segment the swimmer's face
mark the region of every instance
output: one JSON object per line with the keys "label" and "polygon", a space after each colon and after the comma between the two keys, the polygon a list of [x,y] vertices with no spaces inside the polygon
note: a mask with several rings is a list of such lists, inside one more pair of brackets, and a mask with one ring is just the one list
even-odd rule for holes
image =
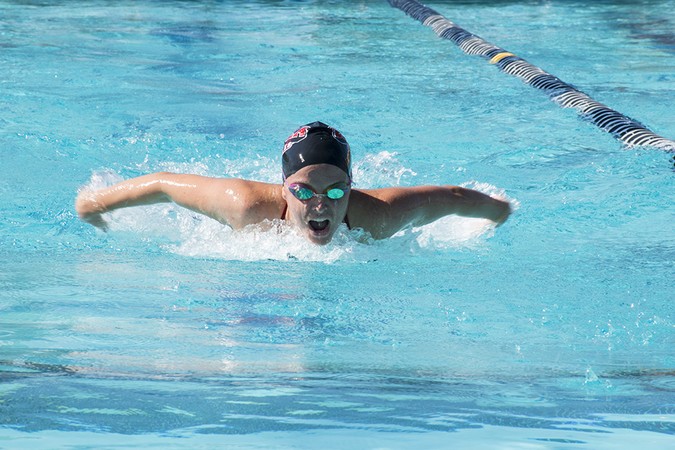
{"label": "swimmer's face", "polygon": [[334,234],[346,216],[348,205],[350,190],[348,189],[343,197],[338,199],[332,199],[325,195],[313,196],[307,200],[300,200],[291,193],[289,186],[298,183],[307,186],[316,193],[325,194],[329,188],[344,187],[349,184],[349,177],[344,171],[332,165],[326,164],[317,164],[304,167],[286,179],[281,193],[287,204],[287,211],[285,219],[291,222],[307,239],[316,244],[324,245],[331,241]]}

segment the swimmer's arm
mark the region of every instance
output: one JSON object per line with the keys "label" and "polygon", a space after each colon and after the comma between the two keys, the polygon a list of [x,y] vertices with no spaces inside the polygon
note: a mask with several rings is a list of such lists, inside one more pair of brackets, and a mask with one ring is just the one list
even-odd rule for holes
{"label": "swimmer's arm", "polygon": [[[365,216],[361,216],[362,227],[371,233],[376,238],[386,238],[409,226],[421,226],[432,222],[447,215],[456,215],[475,218],[484,218],[495,222],[498,226],[505,222],[511,212],[511,208],[508,202],[494,198],[478,191],[455,186],[420,186],[405,188],[389,188],[370,191],[365,191],[367,197],[365,210],[370,212]],[[353,226],[361,226],[354,223]]]}
{"label": "swimmer's arm", "polygon": [[247,185],[253,182],[236,179],[213,178],[196,175],[161,172],[130,179],[98,191],[83,191],[78,195],[75,205],[78,214],[81,219],[105,230],[107,226],[101,214],[121,208],[167,202],[171,202],[200,213],[237,228],[245,225],[252,220],[250,216],[255,209],[248,208],[247,202],[250,197],[247,193],[251,190]]}

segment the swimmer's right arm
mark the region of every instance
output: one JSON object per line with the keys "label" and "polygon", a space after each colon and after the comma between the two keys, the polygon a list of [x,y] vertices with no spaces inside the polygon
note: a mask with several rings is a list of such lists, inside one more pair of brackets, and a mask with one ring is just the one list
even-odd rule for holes
{"label": "swimmer's right arm", "polygon": [[167,202],[174,202],[179,205],[213,218],[221,222],[237,226],[241,219],[242,212],[245,208],[240,191],[246,191],[246,180],[214,178],[196,175],[161,172],[130,179],[97,191],[82,190],[79,194],[74,205],[81,219],[106,231],[107,225],[101,214],[121,208]]}

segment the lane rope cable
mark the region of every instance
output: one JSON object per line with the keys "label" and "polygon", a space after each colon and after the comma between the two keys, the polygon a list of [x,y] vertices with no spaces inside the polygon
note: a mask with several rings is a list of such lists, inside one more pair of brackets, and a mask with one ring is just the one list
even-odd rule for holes
{"label": "lane rope cable", "polygon": [[544,91],[552,101],[565,108],[575,108],[580,116],[612,135],[629,147],[641,146],[654,147],[675,153],[675,141],[657,135],[638,122],[605,105],[594,100],[587,95],[568,84],[510,52],[498,47],[463,29],[447,19],[434,10],[413,0],[388,0],[390,5],[397,8],[426,26],[431,27],[438,36],[452,41],[466,54],[482,56],[502,71],[518,78],[537,89]]}

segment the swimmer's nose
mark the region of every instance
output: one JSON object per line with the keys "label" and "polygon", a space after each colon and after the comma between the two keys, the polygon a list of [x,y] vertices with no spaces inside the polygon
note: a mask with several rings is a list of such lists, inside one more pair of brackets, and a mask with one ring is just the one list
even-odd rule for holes
{"label": "swimmer's nose", "polygon": [[318,212],[326,211],[327,207],[327,198],[323,196],[315,196],[312,200],[312,208]]}

